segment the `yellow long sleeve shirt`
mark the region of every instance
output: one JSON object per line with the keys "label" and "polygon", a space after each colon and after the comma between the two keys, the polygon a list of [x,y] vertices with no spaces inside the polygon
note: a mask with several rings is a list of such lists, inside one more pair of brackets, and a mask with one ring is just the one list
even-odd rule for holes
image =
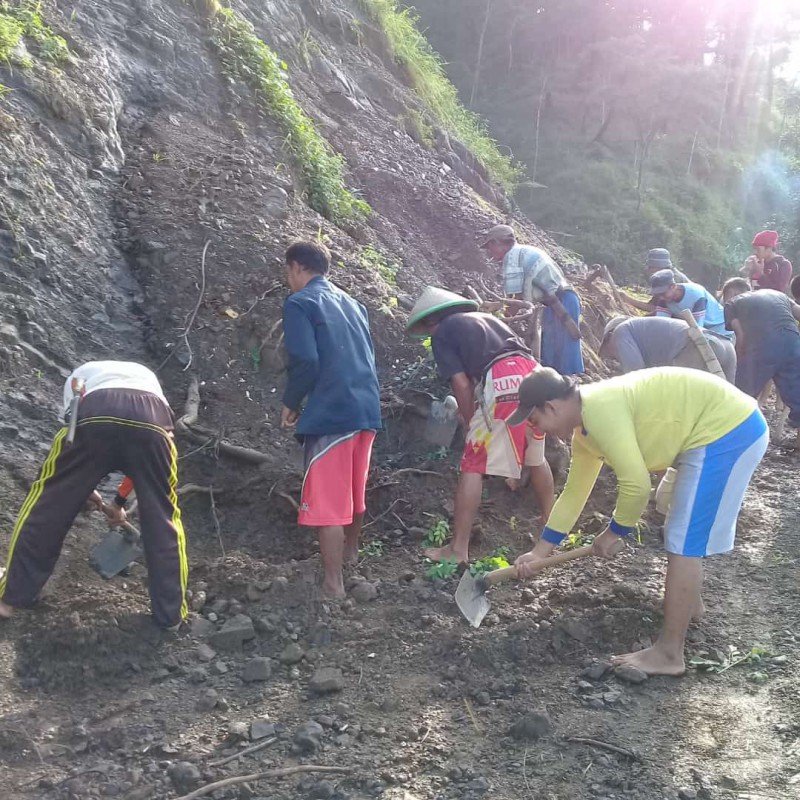
{"label": "yellow long sleeve shirt", "polygon": [[637,371],[612,379],[581,387],[583,428],[575,428],[572,440],[572,455],[567,482],[550,515],[542,538],[557,544],[575,525],[590,495],[603,464],[607,463],[615,472],[618,483],[617,501],[610,528],[621,535],[629,533],[639,520],[649,500],[651,485],[650,473],[667,469],[682,452],[705,446],[723,437],[747,419],[757,407],[756,401],[722,379],[698,370],[664,367]]}

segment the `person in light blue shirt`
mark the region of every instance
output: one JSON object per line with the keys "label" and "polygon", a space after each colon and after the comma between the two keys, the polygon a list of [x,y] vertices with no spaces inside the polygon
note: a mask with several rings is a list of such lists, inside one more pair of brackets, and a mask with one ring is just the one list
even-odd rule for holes
{"label": "person in light blue shirt", "polygon": [[691,311],[699,327],[730,339],[733,338],[733,332],[726,329],[723,306],[702,285],[690,282],[677,284],[673,270],[665,269],[652,274],[650,282],[651,293],[656,301],[656,316],[667,317],[679,317],[680,312],[687,309]]}
{"label": "person in light blue shirt", "polygon": [[545,307],[542,318],[541,363],[555,369],[563,375],[579,374],[584,372],[581,344],[580,323],[581,305],[579,297],[570,286],[561,270],[544,250],[532,246],[517,244],[514,229],[507,225],[497,225],[488,232],[481,247],[487,251],[493,260],[502,263],[504,291],[506,295],[532,302],[542,303]]}

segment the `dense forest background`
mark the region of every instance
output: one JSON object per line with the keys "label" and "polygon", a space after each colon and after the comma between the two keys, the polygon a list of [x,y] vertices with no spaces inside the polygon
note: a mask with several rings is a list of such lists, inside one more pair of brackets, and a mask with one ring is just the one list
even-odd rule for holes
{"label": "dense forest background", "polygon": [[489,119],[492,133],[526,167],[515,197],[521,208],[566,247],[582,254],[587,261],[604,261],[626,279],[641,275],[644,256],[650,247],[669,247],[675,261],[697,279],[715,287],[722,275],[736,270],[749,253],[753,232],[768,226],[782,232],[783,251],[796,265],[800,260],[800,44],[797,40],[800,8],[761,0],[534,0],[416,0],[412,9],[434,48],[440,53],[465,105]]}

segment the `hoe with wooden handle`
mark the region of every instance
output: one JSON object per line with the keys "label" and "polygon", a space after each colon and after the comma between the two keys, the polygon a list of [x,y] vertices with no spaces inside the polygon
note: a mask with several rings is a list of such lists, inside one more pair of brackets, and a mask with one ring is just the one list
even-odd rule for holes
{"label": "hoe with wooden handle", "polygon": [[[500,583],[517,577],[516,567],[512,566],[473,576],[468,570],[464,572],[455,593],[455,601],[462,614],[473,627],[478,628],[490,609],[490,603],[486,595],[487,589]],[[556,554],[544,560],[538,571],[551,568],[570,561],[589,555],[592,550],[591,544],[576,549]]]}

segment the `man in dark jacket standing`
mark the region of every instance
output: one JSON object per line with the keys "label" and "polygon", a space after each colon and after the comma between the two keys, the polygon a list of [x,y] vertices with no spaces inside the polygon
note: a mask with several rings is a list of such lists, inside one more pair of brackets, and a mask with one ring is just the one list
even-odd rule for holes
{"label": "man in dark jacket standing", "polygon": [[318,527],[324,576],[322,590],[329,596],[344,597],[342,562],[357,559],[372,447],[377,429],[381,428],[380,393],[366,308],[325,279],[330,265],[330,252],[321,244],[303,241],[292,244],[285,254],[288,284],[292,292],[282,308],[285,345],[289,360],[287,385],[283,395],[282,427],[294,427],[305,448],[305,472],[298,521],[300,525]]}

